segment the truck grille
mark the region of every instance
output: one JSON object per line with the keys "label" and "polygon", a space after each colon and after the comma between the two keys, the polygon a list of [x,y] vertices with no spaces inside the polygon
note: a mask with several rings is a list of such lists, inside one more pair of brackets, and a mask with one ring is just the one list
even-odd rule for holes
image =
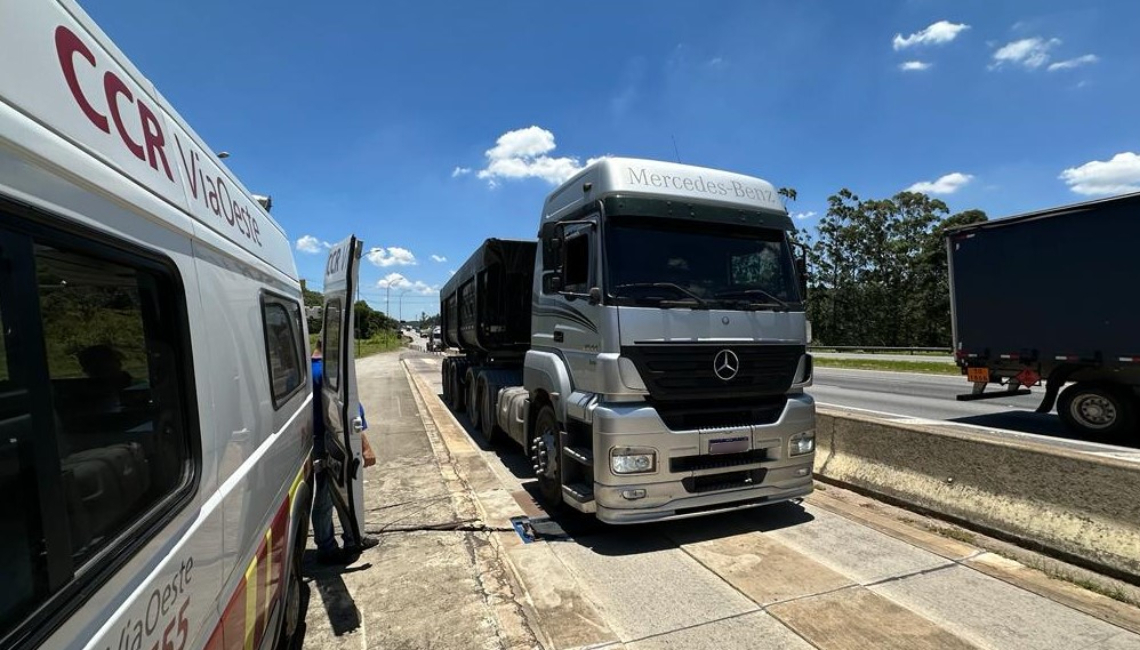
{"label": "truck grille", "polygon": [[[804,345],[667,344],[641,344],[623,347],[621,353],[634,363],[654,400],[737,398],[784,395],[791,386],[799,360],[806,351]],[[714,360],[722,350],[729,350],[737,357],[739,366],[735,375],[725,381],[714,372]]]}
{"label": "truck grille", "polygon": [[687,478],[681,482],[688,493],[702,493],[715,491],[759,486],[763,483],[767,470],[762,468],[755,470],[731,472],[713,475]]}
{"label": "truck grille", "polygon": [[737,400],[667,401],[659,401],[653,405],[667,427],[672,431],[723,429],[767,425],[775,423],[785,410],[787,399],[786,394],[773,397],[754,397],[743,400]]}
{"label": "truck grille", "polygon": [[765,462],[768,458],[767,449],[760,449],[747,452],[717,455],[701,455],[671,458],[670,463],[671,472],[676,473],[714,469],[723,469]]}

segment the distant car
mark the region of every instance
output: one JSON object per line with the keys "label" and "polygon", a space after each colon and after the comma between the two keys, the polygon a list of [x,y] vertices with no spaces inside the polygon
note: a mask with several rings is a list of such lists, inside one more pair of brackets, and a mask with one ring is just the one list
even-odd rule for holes
{"label": "distant car", "polygon": [[436,326],[431,333],[426,346],[428,351],[441,351],[445,349],[442,339],[441,329]]}

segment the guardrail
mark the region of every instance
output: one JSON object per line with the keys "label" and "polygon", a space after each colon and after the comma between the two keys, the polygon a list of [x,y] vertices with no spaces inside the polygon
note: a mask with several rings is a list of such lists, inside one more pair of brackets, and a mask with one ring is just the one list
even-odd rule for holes
{"label": "guardrail", "polygon": [[841,409],[818,409],[815,472],[817,477],[922,511],[932,512],[954,522],[1135,584],[1140,585],[1140,468],[1140,462],[1107,454],[1094,454],[1060,448],[1029,439],[995,438],[984,432],[888,421]]}
{"label": "guardrail", "polygon": [[953,352],[952,348],[946,347],[900,347],[878,346],[832,346],[824,345],[814,346],[808,346],[811,351],[859,352],[884,353],[918,354],[931,353],[951,354]]}

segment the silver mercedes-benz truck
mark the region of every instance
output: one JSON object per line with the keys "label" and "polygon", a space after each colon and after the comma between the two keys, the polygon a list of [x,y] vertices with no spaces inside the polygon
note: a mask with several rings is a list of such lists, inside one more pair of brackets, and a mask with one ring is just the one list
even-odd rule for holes
{"label": "silver mercedes-benz truck", "polygon": [[796,254],[791,237],[795,229],[773,185],[760,179],[723,171],[657,161],[611,158],[592,164],[551,193],[544,204],[537,241],[487,240],[440,291],[443,344],[460,352],[443,361],[444,400],[489,439],[507,437],[522,445],[530,456],[542,495],[550,506],[564,504],[615,524],[674,519],[786,501],[811,492],[816,408],[804,390],[813,378],[805,314],[805,259]]}

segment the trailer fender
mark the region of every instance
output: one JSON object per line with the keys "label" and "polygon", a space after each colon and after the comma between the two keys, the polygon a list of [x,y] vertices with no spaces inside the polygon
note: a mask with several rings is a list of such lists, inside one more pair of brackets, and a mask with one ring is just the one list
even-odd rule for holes
{"label": "trailer fender", "polygon": [[550,396],[559,422],[565,422],[567,418],[566,401],[573,389],[567,364],[558,352],[530,350],[526,355],[524,365],[524,383],[534,401],[537,392],[543,392]]}
{"label": "trailer fender", "polygon": [[1055,405],[1060,390],[1072,375],[1083,368],[1082,366],[1069,364],[1063,364],[1055,368],[1046,381],[1046,389],[1041,402],[1035,411],[1038,413],[1048,413],[1052,411]]}

